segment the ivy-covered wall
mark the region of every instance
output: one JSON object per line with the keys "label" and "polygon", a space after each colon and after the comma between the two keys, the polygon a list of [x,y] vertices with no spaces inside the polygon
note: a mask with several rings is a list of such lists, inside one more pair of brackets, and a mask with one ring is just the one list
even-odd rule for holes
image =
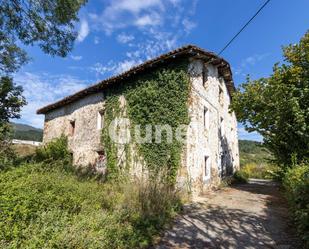
{"label": "ivy-covered wall", "polygon": [[[165,180],[171,183],[175,183],[177,172],[181,162],[181,155],[183,147],[182,142],[174,139],[169,144],[166,132],[162,132],[162,139],[161,143],[155,143],[153,136],[151,142],[143,143],[136,143],[133,130],[131,131],[132,138],[129,144],[120,145],[111,140],[108,127],[115,118],[128,118],[130,121],[130,130],[136,125],[140,125],[141,129],[141,136],[144,137],[146,133],[146,125],[152,125],[153,134],[155,125],[169,125],[175,135],[176,128],[184,124],[189,124],[188,107],[189,94],[190,90],[189,77],[187,72],[188,62],[184,60],[174,64],[155,69],[151,72],[137,77],[128,82],[124,82],[108,89],[105,94],[106,99],[105,106],[104,126],[102,139],[107,157],[108,178],[119,178],[120,172],[131,167],[137,161],[141,161],[145,169],[149,172],[151,176],[164,172]],[[118,152],[122,146],[123,154]],[[120,101],[124,96],[125,104]]]}

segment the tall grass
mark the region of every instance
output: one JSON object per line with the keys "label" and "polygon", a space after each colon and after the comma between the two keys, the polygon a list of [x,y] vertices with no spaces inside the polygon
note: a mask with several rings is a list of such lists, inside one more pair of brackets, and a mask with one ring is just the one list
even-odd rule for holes
{"label": "tall grass", "polygon": [[142,248],[150,246],[154,236],[159,233],[161,228],[181,209],[180,195],[175,189],[162,183],[159,179],[148,180],[144,179],[127,180],[122,182],[100,182],[90,178],[86,179],[76,175],[69,162],[69,154],[66,150],[65,139],[61,137],[61,140],[53,141],[52,144],[38,150],[33,163],[23,163],[17,167],[0,172],[0,248],[133,248]]}

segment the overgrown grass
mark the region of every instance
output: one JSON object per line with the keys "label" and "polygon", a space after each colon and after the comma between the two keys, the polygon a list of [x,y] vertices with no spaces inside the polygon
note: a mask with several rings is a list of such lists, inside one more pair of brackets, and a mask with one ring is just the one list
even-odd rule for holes
{"label": "overgrown grass", "polygon": [[25,157],[30,156],[34,154],[36,149],[36,146],[32,145],[24,144],[14,144],[13,143],[12,148],[19,157]]}
{"label": "overgrown grass", "polygon": [[136,248],[149,246],[153,237],[180,207],[179,199],[173,190],[164,187],[156,184],[136,182],[114,185],[110,183],[100,183],[94,180],[82,180],[73,173],[58,167],[50,167],[44,164],[24,164],[17,168],[14,168],[0,174],[0,248]]}
{"label": "overgrown grass", "polygon": [[241,167],[240,171],[248,178],[265,179],[277,179],[280,172],[280,167],[277,166],[272,164],[263,164],[249,163]]}
{"label": "overgrown grass", "polygon": [[66,139],[63,137],[38,150],[32,163],[25,163],[0,171],[0,248],[127,248],[141,248],[148,247],[154,238],[168,221],[181,209],[180,195],[172,188],[163,184],[158,180],[128,180],[121,182],[101,182],[89,177],[86,179],[76,174],[76,170],[70,165],[70,155],[66,149]]}

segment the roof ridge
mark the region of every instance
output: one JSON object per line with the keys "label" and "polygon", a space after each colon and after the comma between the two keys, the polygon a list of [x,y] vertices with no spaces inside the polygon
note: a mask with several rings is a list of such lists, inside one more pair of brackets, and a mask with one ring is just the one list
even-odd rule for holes
{"label": "roof ridge", "polygon": [[130,77],[132,74],[136,74],[148,68],[153,66],[153,64],[157,64],[164,60],[173,59],[177,56],[182,54],[187,55],[202,55],[214,58],[214,59],[219,61],[218,65],[223,64],[221,65],[227,67],[230,84],[234,90],[234,85],[232,79],[232,73],[228,62],[214,53],[203,49],[195,45],[191,44],[187,44],[182,46],[168,52],[155,57],[151,59],[145,61],[125,71],[100,81],[64,98],[37,110],[37,114],[44,114],[49,111],[61,106],[72,102],[80,98],[89,94],[94,93],[116,81],[121,80],[126,77]]}

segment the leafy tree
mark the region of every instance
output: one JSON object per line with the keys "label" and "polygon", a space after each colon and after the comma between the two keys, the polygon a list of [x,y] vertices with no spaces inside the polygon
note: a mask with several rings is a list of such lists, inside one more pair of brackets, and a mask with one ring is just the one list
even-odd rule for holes
{"label": "leafy tree", "polygon": [[27,54],[20,46],[21,44],[28,45],[38,45],[45,53],[64,57],[71,50],[77,34],[74,30],[74,22],[78,20],[77,14],[81,6],[85,4],[86,0],[0,0],[0,74],[14,72],[28,60]]}
{"label": "leafy tree", "polygon": [[235,111],[239,120],[249,132],[256,131],[263,136],[265,145],[274,155],[279,164],[286,165],[290,165],[292,159],[296,156],[298,161],[308,160],[309,156],[309,32],[307,32],[298,44],[288,46],[283,48],[284,62],[282,65],[276,64],[273,69],[273,74],[269,77],[256,80],[251,80],[248,78],[246,83],[242,84],[239,90],[234,94],[231,109]]}
{"label": "leafy tree", "polygon": [[22,95],[22,87],[13,85],[13,79],[7,76],[15,72],[29,60],[27,54],[21,46],[26,45],[37,45],[46,53],[55,56],[66,56],[68,52],[72,49],[74,41],[77,35],[74,29],[74,24],[78,19],[78,12],[80,8],[88,0],[0,0],[0,147],[1,151],[0,156],[0,164],[5,162],[10,150],[9,144],[10,132],[9,119],[14,118],[19,118],[21,107],[27,103]]}
{"label": "leafy tree", "polygon": [[14,86],[12,78],[6,77],[0,77],[0,169],[9,163],[14,157],[13,151],[10,146],[11,136],[12,132],[11,127],[8,123],[10,118],[20,118],[20,111],[22,107],[26,104],[26,100],[22,95],[23,90],[21,86]]}
{"label": "leafy tree", "polygon": [[21,86],[15,86],[13,83],[12,78],[6,77],[1,77],[0,80],[0,126],[5,123],[8,123],[10,118],[19,118],[20,116],[21,107],[25,105],[26,104],[26,100],[25,99],[22,95],[23,90]]}

